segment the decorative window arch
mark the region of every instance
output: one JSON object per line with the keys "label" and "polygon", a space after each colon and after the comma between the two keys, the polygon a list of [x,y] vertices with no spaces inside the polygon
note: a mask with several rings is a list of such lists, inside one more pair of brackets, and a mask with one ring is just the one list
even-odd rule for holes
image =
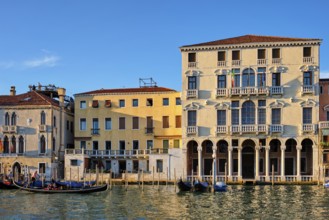
{"label": "decorative window arch", "polygon": [[4,144],[3,142],[4,148],[4,153],[9,153],[9,140],[7,136],[4,136]]}
{"label": "decorative window arch", "polygon": [[46,115],[44,111],[42,111],[41,114],[41,125],[45,125],[46,123]]}
{"label": "decorative window arch", "polygon": [[251,101],[247,101],[242,104],[242,124],[255,124],[255,104]]}
{"label": "decorative window arch", "polygon": [[214,108],[218,110],[228,110],[230,105],[226,103],[219,103],[215,105],[214,104]]}
{"label": "decorative window arch", "polygon": [[315,101],[311,99],[307,99],[307,100],[300,103],[300,106],[303,107],[315,107],[316,105],[316,101]]}
{"label": "decorative window arch", "polygon": [[46,153],[46,141],[44,136],[43,134],[40,138],[40,153],[42,154]]}
{"label": "decorative window arch", "polygon": [[6,112],[5,117],[5,125],[8,126],[10,125],[10,117],[8,112]]}
{"label": "decorative window arch", "polygon": [[200,107],[200,104],[193,102],[192,103],[185,106],[183,110],[186,110],[184,111],[189,110],[196,110],[200,109],[201,105]]}
{"label": "decorative window arch", "polygon": [[10,149],[11,153],[16,153],[16,137],[14,136],[12,136],[11,140],[11,144]]}
{"label": "decorative window arch", "polygon": [[283,101],[277,100],[276,101],[269,104],[269,107],[272,108],[282,108],[286,105],[285,104]]}
{"label": "decorative window arch", "polygon": [[20,136],[19,139],[18,149],[18,153],[20,153],[20,154],[24,153],[24,140],[23,136]]}
{"label": "decorative window arch", "polygon": [[251,68],[247,68],[243,70],[242,75],[242,87],[254,87],[255,85],[255,71]]}
{"label": "decorative window arch", "polygon": [[15,112],[13,112],[11,118],[11,125],[16,125],[17,123],[17,116]]}

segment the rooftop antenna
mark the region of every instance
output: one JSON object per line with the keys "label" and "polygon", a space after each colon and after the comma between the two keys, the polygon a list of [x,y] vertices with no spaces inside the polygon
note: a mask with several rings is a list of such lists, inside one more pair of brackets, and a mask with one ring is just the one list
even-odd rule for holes
{"label": "rooftop antenna", "polygon": [[157,87],[157,83],[152,79],[154,78],[139,78],[139,86],[140,88],[151,87]]}

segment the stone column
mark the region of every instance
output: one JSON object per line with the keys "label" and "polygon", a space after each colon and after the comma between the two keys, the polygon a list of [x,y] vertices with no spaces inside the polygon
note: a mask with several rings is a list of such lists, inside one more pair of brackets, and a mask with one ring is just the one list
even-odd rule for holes
{"label": "stone column", "polygon": [[202,164],[201,159],[202,161],[202,147],[200,146],[199,145],[197,149],[198,151],[198,176],[201,180],[202,176]]}
{"label": "stone column", "polygon": [[286,146],[282,145],[281,148],[281,181],[285,181],[285,152]]}
{"label": "stone column", "polygon": [[238,147],[238,179],[241,180],[242,180],[242,147]]}
{"label": "stone column", "polygon": [[228,148],[228,180],[231,181],[232,181],[232,175],[233,165],[233,161],[232,156],[233,148],[234,147],[230,146]]}
{"label": "stone column", "polygon": [[302,146],[296,146],[297,153],[297,157],[296,159],[297,163],[296,172],[297,170],[296,175],[297,181],[301,181],[301,171],[300,173],[301,169],[301,154]]}
{"label": "stone column", "polygon": [[256,146],[255,149],[255,178],[258,182],[260,180],[259,173],[259,156],[260,146]]}
{"label": "stone column", "polygon": [[265,149],[265,181],[270,181],[269,171],[270,167],[270,161],[269,156],[270,146],[266,146]]}
{"label": "stone column", "polygon": [[215,146],[213,146],[212,151],[213,149],[212,159],[213,157],[213,163],[212,174],[213,176],[212,183],[214,186],[217,181],[217,147]]}

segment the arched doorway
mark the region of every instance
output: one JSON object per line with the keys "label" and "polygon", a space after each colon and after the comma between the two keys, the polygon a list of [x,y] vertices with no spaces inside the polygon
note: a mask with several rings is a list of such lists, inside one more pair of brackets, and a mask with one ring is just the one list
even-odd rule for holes
{"label": "arched doorway", "polygon": [[17,175],[18,179],[21,173],[21,165],[17,162],[15,162],[13,166],[13,170],[12,168],[13,172],[13,178],[16,178]]}
{"label": "arched doorway", "polygon": [[294,168],[294,164],[297,168],[297,165],[295,165],[297,161],[296,158],[297,158],[296,153],[296,151],[297,141],[291,138],[285,142],[286,149],[285,150],[285,175],[294,175],[295,173]]}
{"label": "arched doorway", "polygon": [[202,142],[202,148],[203,166],[203,174],[206,175],[211,175],[212,173],[213,160],[212,156],[213,152],[213,144],[210,140],[206,140]]}
{"label": "arched doorway", "polygon": [[222,173],[225,174],[225,165],[228,161],[228,145],[227,141],[223,140],[221,140],[217,142],[217,149],[218,167],[218,173]]}
{"label": "arched doorway", "polygon": [[245,140],[242,144],[243,149],[242,150],[242,178],[247,179],[254,179],[255,177],[255,145],[254,141],[250,140]]}
{"label": "arched doorway", "polygon": [[311,139],[307,138],[303,140],[301,144],[302,145],[301,156],[301,162],[300,160],[301,169],[300,171],[302,175],[313,175],[313,142]]}
{"label": "arched doorway", "polygon": [[187,174],[190,175],[195,175],[197,174],[198,162],[198,144],[196,141],[192,140],[187,143]]}

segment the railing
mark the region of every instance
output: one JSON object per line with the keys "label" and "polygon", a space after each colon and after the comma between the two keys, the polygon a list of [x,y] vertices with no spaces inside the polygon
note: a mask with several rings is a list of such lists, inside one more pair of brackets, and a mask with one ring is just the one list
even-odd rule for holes
{"label": "railing", "polygon": [[235,88],[231,88],[230,91],[230,96],[236,95],[240,95],[241,89],[242,88],[239,87]]}
{"label": "railing", "polygon": [[314,58],[312,57],[303,57],[303,63],[306,64],[313,64],[314,62]]}
{"label": "railing", "polygon": [[302,131],[305,132],[315,132],[316,130],[316,125],[314,124],[303,124],[302,127]]}
{"label": "railing", "polygon": [[91,135],[99,135],[100,133],[100,129],[98,128],[92,128],[91,131]]}
{"label": "railing", "polygon": [[47,126],[43,124],[42,124],[40,125],[39,126],[39,132],[46,132],[47,130]]}
{"label": "railing", "polygon": [[226,134],[228,130],[227,128],[229,128],[225,125],[218,125],[216,129],[216,133],[219,134]]}
{"label": "railing", "polygon": [[269,89],[266,87],[239,87],[235,88],[231,88],[230,91],[230,96],[238,95],[242,96],[243,95],[248,95],[246,96],[253,95],[268,95],[269,93]]}
{"label": "railing", "polygon": [[270,125],[270,129],[269,127],[270,133],[283,133],[283,125],[279,124],[281,125]]}
{"label": "railing", "polygon": [[263,124],[264,125],[232,125],[231,128],[231,133],[267,133],[267,125]]}
{"label": "railing", "polygon": [[145,134],[153,134],[154,132],[154,127],[146,127],[145,130]]}
{"label": "railing", "polygon": [[257,90],[256,87],[242,87],[240,92],[242,92],[239,94],[244,95],[255,95],[257,94]]}
{"label": "railing", "polygon": [[278,182],[281,181],[281,175],[274,175],[274,179],[270,173],[269,180],[272,181],[272,178],[274,182]]}
{"label": "railing", "polygon": [[281,86],[272,86],[271,88],[270,86],[270,91],[271,95],[283,95],[283,87]]}
{"label": "railing", "polygon": [[309,182],[313,181],[313,176],[311,175],[302,175],[301,177],[301,181],[304,181]]}
{"label": "railing", "polygon": [[197,62],[189,62],[188,64],[188,68],[196,68],[197,66]]}
{"label": "railing", "polygon": [[291,182],[296,182],[297,180],[297,176],[293,175],[286,175],[285,175],[283,180],[282,178],[282,181]]}
{"label": "railing", "polygon": [[258,59],[257,61],[257,65],[266,65],[267,64],[267,60],[265,59]]}
{"label": "railing", "polygon": [[197,134],[197,126],[188,126],[186,131],[188,135],[191,134]]}
{"label": "railing", "polygon": [[266,86],[262,87],[257,87],[257,94],[260,95],[268,95],[269,94],[269,90],[268,87],[264,87]]}
{"label": "railing", "polygon": [[273,58],[272,60],[272,64],[281,64],[282,60],[281,58]]}
{"label": "railing", "polygon": [[232,66],[240,66],[241,64],[241,60],[232,60]]}
{"label": "railing", "polygon": [[240,126],[238,125],[232,125],[231,128],[231,133],[240,133]]}
{"label": "railing", "polygon": [[220,67],[225,67],[226,65],[226,61],[217,61],[217,66]]}
{"label": "railing", "polygon": [[0,158],[3,157],[13,157],[24,156],[24,154],[12,153],[0,153]]}
{"label": "railing", "polygon": [[226,97],[227,95],[227,89],[225,88],[217,88],[217,91],[216,96],[219,97]]}
{"label": "railing", "polygon": [[304,94],[313,94],[315,93],[315,89],[314,85],[302,85],[301,90],[303,95]]}
{"label": "railing", "polygon": [[198,98],[198,94],[196,89],[188,89],[187,92],[187,98]]}
{"label": "railing", "polygon": [[321,129],[325,128],[329,128],[329,121],[322,121],[324,122],[319,122],[319,128]]}
{"label": "railing", "polygon": [[67,149],[65,150],[65,154],[69,155],[76,154],[85,154],[89,156],[96,157],[140,157],[138,156],[143,157],[153,154],[168,154],[169,150],[168,149],[164,149],[158,148],[160,149],[156,149],[136,150],[95,150],[75,149]]}
{"label": "railing", "polygon": [[263,124],[264,125],[257,125],[257,132],[260,133],[267,133],[267,125]]}

